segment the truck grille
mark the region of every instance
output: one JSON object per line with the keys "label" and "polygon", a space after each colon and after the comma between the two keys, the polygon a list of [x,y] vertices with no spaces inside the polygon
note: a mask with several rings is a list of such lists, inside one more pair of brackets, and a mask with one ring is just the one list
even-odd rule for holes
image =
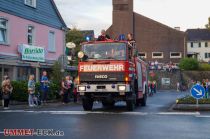
{"label": "truck grille", "polygon": [[97,73],[99,72],[95,73],[80,73],[80,81],[83,82],[123,82],[125,77],[125,76],[124,72],[116,72],[108,73],[110,72],[104,73],[99,73],[101,72]]}

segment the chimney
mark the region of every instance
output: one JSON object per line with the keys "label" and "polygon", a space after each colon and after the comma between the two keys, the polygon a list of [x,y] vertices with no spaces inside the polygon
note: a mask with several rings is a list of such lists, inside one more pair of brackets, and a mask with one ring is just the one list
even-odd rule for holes
{"label": "chimney", "polygon": [[128,35],[126,34],[130,33],[134,34],[134,19],[133,4],[133,0],[113,0],[113,24],[112,24],[114,31],[113,29],[114,36],[111,36],[115,38],[117,37],[121,34]]}

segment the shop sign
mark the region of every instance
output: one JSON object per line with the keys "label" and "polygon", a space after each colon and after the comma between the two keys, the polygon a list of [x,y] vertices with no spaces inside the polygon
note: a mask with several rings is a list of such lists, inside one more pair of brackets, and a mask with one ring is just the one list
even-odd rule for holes
{"label": "shop sign", "polygon": [[41,47],[32,46],[26,45],[22,45],[22,53],[21,51],[22,55],[22,60],[31,61],[41,62],[45,62],[45,49]]}

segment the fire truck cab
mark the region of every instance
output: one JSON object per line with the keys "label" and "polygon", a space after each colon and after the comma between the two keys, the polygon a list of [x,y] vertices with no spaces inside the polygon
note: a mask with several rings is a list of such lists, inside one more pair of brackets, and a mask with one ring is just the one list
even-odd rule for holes
{"label": "fire truck cab", "polygon": [[87,42],[82,44],[82,50],[77,54],[80,59],[78,69],[79,83],[77,87],[77,90],[82,98],[83,108],[87,111],[92,110],[94,101],[101,101],[104,107],[112,107],[116,102],[121,101],[125,101],[128,110],[133,111],[135,107],[140,105],[145,106],[146,104],[148,88],[148,72],[147,64],[139,57],[137,52],[135,46],[129,45],[127,41],[107,41],[101,42],[94,41],[96,42]]}

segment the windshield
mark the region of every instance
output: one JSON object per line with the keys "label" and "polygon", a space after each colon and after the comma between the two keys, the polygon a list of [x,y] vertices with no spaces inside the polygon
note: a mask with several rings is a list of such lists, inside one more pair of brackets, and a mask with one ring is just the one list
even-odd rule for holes
{"label": "windshield", "polygon": [[89,59],[107,59],[122,60],[126,60],[126,44],[124,43],[101,43],[99,44],[89,44],[83,45],[83,50],[86,56],[87,54],[88,58]]}

